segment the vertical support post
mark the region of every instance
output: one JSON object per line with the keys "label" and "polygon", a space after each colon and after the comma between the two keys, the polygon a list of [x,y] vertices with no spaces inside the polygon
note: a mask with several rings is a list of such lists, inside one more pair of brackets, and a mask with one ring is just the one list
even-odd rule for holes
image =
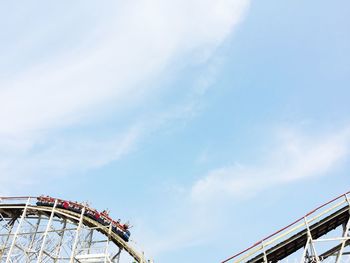
{"label": "vertical support post", "polygon": [[262,247],[263,251],[264,263],[268,263],[268,262],[265,246],[264,241],[262,241]]}
{"label": "vertical support post", "polygon": [[44,231],[41,247],[38,258],[37,262],[39,263],[41,262],[44,250],[47,236],[51,226],[52,221],[54,216],[57,203],[57,199],[56,198],[51,212],[51,213],[45,232]]}
{"label": "vertical support post", "polygon": [[37,232],[39,228],[41,220],[41,215],[40,213],[36,224],[35,227],[33,235],[31,239],[31,241],[28,247],[27,258],[27,262],[30,262],[30,258],[31,256],[29,255],[30,251],[32,248],[34,244],[35,239],[37,234]]}
{"label": "vertical support post", "polygon": [[[344,249],[345,245],[347,241],[348,240],[344,239],[341,244],[341,247],[337,255],[336,259],[336,263],[339,263],[341,259]],[[347,238],[349,232],[350,224],[350,216],[349,218],[344,231],[343,233],[343,237],[346,238]],[[348,197],[346,193],[345,196],[345,198],[347,203],[349,207],[349,216],[350,214],[350,202]]]}
{"label": "vertical support post", "polygon": [[108,249],[111,235],[112,231],[112,221],[111,221],[109,226],[108,237],[106,244],[105,251],[104,250],[105,258],[105,263],[107,262],[107,256],[109,261],[110,261],[108,253]]}
{"label": "vertical support post", "polygon": [[5,241],[3,246],[0,248],[1,250],[0,255],[0,259],[2,259],[2,257],[7,247],[8,243],[10,239],[10,237],[12,234],[12,232],[14,224],[11,224],[9,228],[8,234]]}
{"label": "vertical support post", "polygon": [[73,245],[70,259],[70,263],[72,263],[74,262],[76,247],[78,242],[80,229],[81,229],[82,224],[85,211],[85,206],[83,206],[80,217],[78,225],[76,232],[75,239]]}
{"label": "vertical support post", "polygon": [[54,263],[55,261],[56,263],[60,254],[61,249],[63,242],[64,235],[66,228],[66,226],[67,222],[65,218],[63,222],[63,227],[62,227],[60,240],[58,245],[57,248],[55,259]]}
{"label": "vertical support post", "polygon": [[305,218],[304,216],[304,222],[307,229],[307,233],[309,238],[310,245],[317,263],[321,262],[320,261],[317,253],[315,248],[312,236],[307,220],[306,216]]}
{"label": "vertical support post", "polygon": [[88,254],[90,254],[92,243],[93,238],[93,234],[94,230],[92,229],[91,228],[89,235],[88,248],[88,252],[87,250]]}
{"label": "vertical support post", "polygon": [[300,263],[305,263],[305,259],[308,248],[308,246],[310,242],[310,237],[308,236],[306,244],[305,244],[303,253],[301,258]]}
{"label": "vertical support post", "polygon": [[27,200],[27,201],[22,213],[21,218],[18,225],[12,241],[8,254],[6,259],[6,263],[9,263],[10,261],[11,255],[16,243],[16,240],[20,230],[22,224],[26,215],[27,210],[30,203],[30,198],[31,200],[30,196]]}
{"label": "vertical support post", "polygon": [[122,250],[119,246],[118,248],[118,250],[117,254],[115,254],[111,260],[111,261],[115,263],[115,262],[118,263],[119,263],[120,259],[120,255]]}

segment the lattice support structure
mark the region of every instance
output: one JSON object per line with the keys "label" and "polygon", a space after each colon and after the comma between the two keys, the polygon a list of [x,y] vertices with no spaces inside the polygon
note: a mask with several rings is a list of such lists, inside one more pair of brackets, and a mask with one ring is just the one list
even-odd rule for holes
{"label": "lattice support structure", "polygon": [[350,262],[350,203],[349,199],[350,191],[340,196],[315,209],[301,218],[284,228],[256,243],[252,246],[241,252],[221,262],[223,263],[265,263],[284,262],[307,263],[332,262],[337,263]]}
{"label": "lattice support structure", "polygon": [[24,263],[40,262],[99,263],[115,263],[132,262],[145,263],[147,262],[142,254],[138,252],[126,242],[111,230],[112,226],[106,226],[86,216],[84,209],[79,213],[70,211],[57,207],[57,199],[52,207],[41,206],[37,205],[35,197],[21,198],[0,198],[0,256],[1,262],[11,263],[26,262]]}

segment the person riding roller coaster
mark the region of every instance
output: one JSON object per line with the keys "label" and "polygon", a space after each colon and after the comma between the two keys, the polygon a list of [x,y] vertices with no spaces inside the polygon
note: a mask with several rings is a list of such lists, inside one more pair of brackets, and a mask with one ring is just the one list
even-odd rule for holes
{"label": "person riding roller coaster", "polygon": [[96,210],[85,205],[85,206],[81,204],[77,202],[68,201],[54,198],[47,196],[41,196],[37,198],[37,206],[45,206],[54,207],[55,203],[57,208],[68,210],[76,213],[80,213],[83,211],[83,207],[85,207],[84,215],[105,226],[112,225],[112,231],[119,236],[126,242],[128,242],[130,238],[130,232],[128,229],[130,228],[129,223],[120,224],[120,219],[115,221],[109,217],[109,210],[104,210],[100,213]]}

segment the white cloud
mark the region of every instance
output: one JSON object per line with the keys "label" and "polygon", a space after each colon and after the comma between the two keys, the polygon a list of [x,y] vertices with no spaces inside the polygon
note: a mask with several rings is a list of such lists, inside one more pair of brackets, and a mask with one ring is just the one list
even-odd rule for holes
{"label": "white cloud", "polygon": [[291,130],[284,130],[279,133],[280,140],[279,145],[266,154],[268,156],[262,160],[262,164],[245,166],[240,164],[230,165],[210,171],[207,175],[195,182],[191,190],[191,197],[194,202],[207,204],[214,201],[221,200],[229,200],[249,197],[257,194],[261,191],[279,185],[283,185],[294,181],[306,179],[311,177],[324,175],[331,172],[349,153],[350,145],[350,129],[347,128],[339,132],[325,135],[319,137],[302,135]]}
{"label": "white cloud", "polygon": [[[117,136],[95,143],[96,137],[92,136],[85,140],[73,139],[65,135],[59,135],[62,129],[74,127],[82,122],[93,123],[110,108],[121,110],[142,102],[147,103],[147,97],[155,96],[157,92],[150,84],[153,79],[165,73],[168,66],[175,63],[182,64],[202,62],[224,41],[241,19],[248,5],[249,0],[220,0],[216,1],[182,0],[175,1],[147,0],[140,0],[132,2],[117,3],[107,2],[94,7],[91,3],[84,2],[84,8],[78,4],[70,5],[68,12],[49,15],[45,18],[45,23],[23,23],[32,20],[42,11],[29,7],[21,9],[21,23],[12,25],[12,31],[17,32],[16,37],[3,44],[4,49],[1,55],[5,60],[7,65],[0,65],[4,70],[10,68],[7,78],[0,79],[0,136],[1,156],[0,170],[2,174],[2,182],[14,180],[11,174],[15,173],[24,180],[30,166],[34,170],[47,166],[55,166],[54,162],[62,162],[67,169],[82,163],[91,168],[89,154],[95,153],[97,148],[105,149],[104,154],[97,156],[97,165],[102,165],[123,155],[126,150],[137,141],[142,131],[138,130],[137,135],[125,135],[120,137],[121,131],[131,130],[128,125],[121,126]],[[80,17],[84,19],[82,24],[89,21],[88,26],[77,26]],[[39,47],[45,55],[35,58],[40,52]],[[23,169],[18,169],[18,163],[22,164]],[[65,156],[70,156],[71,164]],[[70,41],[70,36],[77,41]],[[26,57],[25,63],[21,58]],[[78,12],[83,14],[77,17]]]}
{"label": "white cloud", "polygon": [[[84,45],[79,49],[75,47],[60,56],[53,54],[45,61],[28,67],[5,81],[0,82],[1,87],[0,94],[0,133],[10,134],[27,132],[33,130],[50,128],[76,122],[92,109],[96,109],[105,102],[122,104],[141,94],[145,94],[145,89],[151,88],[143,82],[159,74],[171,61],[179,56],[194,52],[200,53],[212,51],[224,40],[242,16],[248,1],[240,0],[200,1],[196,0],[186,1],[152,1],[140,0],[135,2],[129,2],[116,7],[110,7],[116,12],[107,12],[108,18],[97,19],[98,28],[91,32],[89,45]],[[69,23],[65,29],[69,32]],[[44,40],[39,39],[32,42],[39,42]],[[58,21],[51,21],[54,25]]]}

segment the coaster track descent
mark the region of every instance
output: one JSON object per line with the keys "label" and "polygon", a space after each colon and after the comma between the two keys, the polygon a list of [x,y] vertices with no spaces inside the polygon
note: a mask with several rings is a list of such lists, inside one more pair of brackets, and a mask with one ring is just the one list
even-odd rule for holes
{"label": "coaster track descent", "polygon": [[350,245],[350,222],[349,218],[350,210],[350,192],[348,192],[318,207],[284,228],[261,240],[250,247],[222,261],[221,263],[273,263],[281,261],[306,262],[320,262],[326,260],[338,263],[342,260],[350,260],[350,251],[348,246]]}

